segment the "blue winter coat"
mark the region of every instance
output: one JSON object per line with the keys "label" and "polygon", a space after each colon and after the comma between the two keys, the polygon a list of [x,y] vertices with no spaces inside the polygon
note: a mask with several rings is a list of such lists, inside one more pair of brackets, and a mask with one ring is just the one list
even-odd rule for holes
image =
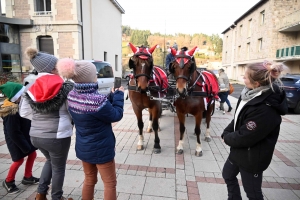
{"label": "blue winter coat", "polygon": [[[74,90],[70,92],[68,97],[69,111],[75,124],[76,132],[76,145],[75,143],[76,156],[81,160],[93,164],[100,164],[108,162],[114,159],[115,153],[115,144],[116,142],[111,123],[116,122],[122,119],[123,115],[124,97],[124,93],[120,91],[116,91],[112,97],[112,103],[107,99],[104,100],[98,92],[94,91],[90,96],[85,93],[81,93],[83,88],[78,89],[79,84],[75,84]],[[86,105],[91,102],[96,103],[95,107],[97,111],[92,111],[90,105],[92,104]],[[91,99],[91,95],[94,95],[103,99],[101,101]],[[89,108],[84,111],[85,108]]]}

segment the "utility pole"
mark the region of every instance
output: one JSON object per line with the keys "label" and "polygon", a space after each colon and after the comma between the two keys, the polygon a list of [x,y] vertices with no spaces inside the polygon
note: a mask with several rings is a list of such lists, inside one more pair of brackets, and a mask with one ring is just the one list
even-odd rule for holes
{"label": "utility pole", "polygon": [[163,68],[166,68],[165,63],[165,51],[166,47],[165,49],[166,45],[165,47],[166,41],[165,43],[166,31],[166,18],[165,21],[165,27],[164,40],[164,45],[163,49],[164,47],[163,52]]}

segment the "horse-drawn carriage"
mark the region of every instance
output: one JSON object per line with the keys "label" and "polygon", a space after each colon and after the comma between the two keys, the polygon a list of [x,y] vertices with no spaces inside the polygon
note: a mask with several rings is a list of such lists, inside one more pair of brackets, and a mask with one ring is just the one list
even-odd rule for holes
{"label": "horse-drawn carriage", "polygon": [[200,126],[204,112],[207,126],[205,134],[205,141],[211,141],[210,131],[209,127],[212,113],[214,112],[215,101],[218,97],[217,94],[219,90],[218,82],[216,76],[212,73],[208,71],[197,71],[193,54],[196,48],[195,47],[189,51],[178,51],[171,49],[172,54],[175,56],[175,60],[169,65],[169,70],[175,79],[168,79],[168,76],[163,69],[153,64],[152,54],[156,47],[156,45],[151,48],[143,47],[136,47],[130,43],[130,46],[134,54],[129,61],[129,66],[133,71],[132,77],[129,81],[128,87],[129,95],[135,113],[137,118],[139,130],[139,138],[137,150],[143,150],[143,130],[144,124],[142,120],[142,111],[147,108],[149,112],[149,124],[147,130],[149,132],[153,129],[155,136],[153,153],[161,153],[160,140],[158,136],[159,125],[158,120],[161,115],[163,109],[168,109],[177,114],[180,124],[180,139],[177,148],[177,154],[183,153],[183,137],[186,130],[185,125],[185,120],[186,114],[192,114],[195,118],[195,133],[197,137],[197,142],[195,156],[202,156],[202,151],[200,137]]}

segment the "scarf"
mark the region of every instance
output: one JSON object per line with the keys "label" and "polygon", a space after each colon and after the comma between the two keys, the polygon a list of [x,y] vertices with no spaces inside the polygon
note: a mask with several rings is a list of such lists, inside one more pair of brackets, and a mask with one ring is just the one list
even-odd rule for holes
{"label": "scarf", "polygon": [[75,83],[74,86],[73,90],[68,94],[68,103],[69,109],[75,113],[80,114],[85,114],[98,112],[107,102],[107,98],[105,95],[98,93],[98,83]]}
{"label": "scarf", "polygon": [[268,86],[261,86],[257,88],[253,89],[246,88],[246,87],[242,90],[241,95],[241,99],[245,101],[247,101],[255,97],[256,94],[260,92],[264,92],[270,89],[270,85],[266,85]]}

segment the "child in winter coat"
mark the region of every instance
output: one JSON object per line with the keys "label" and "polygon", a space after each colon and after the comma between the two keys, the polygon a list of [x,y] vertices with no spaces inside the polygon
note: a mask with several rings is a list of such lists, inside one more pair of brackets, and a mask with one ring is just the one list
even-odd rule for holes
{"label": "child in winter coat", "polygon": [[97,181],[97,175],[99,171],[104,184],[104,199],[111,200],[116,200],[116,183],[117,185],[114,156],[115,158],[115,146],[116,140],[113,132],[111,123],[121,120],[123,116],[124,96],[124,89],[122,86],[113,91],[109,97],[102,94],[98,93],[97,73],[95,65],[89,62],[83,61],[79,61],[75,62],[70,59],[62,59],[56,64],[60,75],[66,78],[70,78],[75,82],[73,90],[68,95],[68,108],[74,122],[76,129],[76,140],[75,147],[76,155],[82,162],[85,178],[82,189],[82,200],[89,200],[94,198],[94,188]]}
{"label": "child in winter coat", "polygon": [[50,183],[51,183],[51,200],[73,200],[73,198],[67,198],[63,196],[63,185],[65,176],[66,164],[71,142],[71,138],[73,131],[72,121],[67,109],[66,103],[68,94],[74,84],[70,82],[66,82],[57,74],[56,65],[58,59],[53,55],[37,51],[37,49],[29,47],[25,52],[32,64],[39,74],[39,76],[29,88],[20,106],[20,114],[22,117],[31,118],[30,139],[31,137],[32,144],[42,152],[46,159],[41,174],[36,196],[35,200],[47,200],[47,195]]}
{"label": "child in winter coat", "polygon": [[25,89],[25,87],[18,83],[12,82],[8,82],[0,86],[0,89],[5,96],[8,97],[1,106],[0,111],[0,116],[2,117],[3,121],[5,140],[13,162],[10,167],[7,175],[2,185],[6,189],[9,194],[14,194],[19,192],[18,188],[15,184],[15,176],[19,168],[24,161],[24,157],[28,156],[25,167],[25,171],[23,181],[22,179],[22,184],[27,185],[35,184],[39,182],[39,178],[32,176],[32,170],[35,159],[37,155],[36,153],[36,149],[31,143],[29,133],[31,121],[25,118],[20,117],[19,112],[19,107],[18,103],[20,102],[21,96]]}

